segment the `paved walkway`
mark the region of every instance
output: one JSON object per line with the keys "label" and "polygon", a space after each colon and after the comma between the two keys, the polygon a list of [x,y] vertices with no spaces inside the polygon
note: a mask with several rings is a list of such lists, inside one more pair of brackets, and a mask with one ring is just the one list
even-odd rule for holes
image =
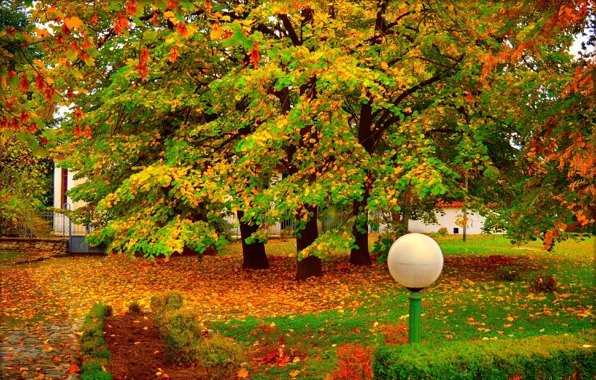
{"label": "paved walkway", "polygon": [[71,364],[76,364],[80,369],[80,347],[76,331],[80,330],[80,325],[60,322],[51,324],[43,323],[35,325],[27,325],[20,329],[12,329],[0,326],[0,334],[1,338],[0,347],[0,354],[3,379],[67,379],[74,380],[79,378],[78,373],[70,373]]}

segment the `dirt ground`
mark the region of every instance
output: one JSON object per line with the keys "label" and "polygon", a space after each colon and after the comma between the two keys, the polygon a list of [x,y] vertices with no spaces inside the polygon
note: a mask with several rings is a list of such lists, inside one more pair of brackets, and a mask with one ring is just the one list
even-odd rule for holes
{"label": "dirt ground", "polygon": [[194,367],[184,367],[165,361],[163,346],[158,333],[152,322],[152,315],[144,313],[127,313],[106,318],[104,323],[105,339],[112,356],[109,365],[109,371],[115,380],[126,379],[142,380],[153,379],[191,380],[208,378],[202,369]]}

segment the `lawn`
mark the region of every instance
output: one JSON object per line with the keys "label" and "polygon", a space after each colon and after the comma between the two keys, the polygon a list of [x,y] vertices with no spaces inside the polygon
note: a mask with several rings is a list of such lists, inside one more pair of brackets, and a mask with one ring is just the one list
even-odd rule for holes
{"label": "lawn", "polygon": [[[241,269],[240,243],[228,245],[228,252],[219,256],[206,256],[201,262],[191,255],[153,262],[116,255],[105,257],[93,256],[53,259],[29,265],[9,266],[0,262],[1,288],[4,318],[1,323],[15,328],[42,319],[46,321],[81,318],[97,300],[114,306],[116,313],[124,311],[131,302],[138,302],[147,309],[152,295],[176,290],[184,296],[187,305],[201,316],[209,328],[246,343],[248,370],[253,378],[289,378],[291,374],[307,378],[323,378],[334,369],[337,349],[348,341],[374,347],[385,339],[402,339],[400,327],[407,323],[407,292],[393,281],[384,264],[375,264],[370,267],[358,268],[347,265],[347,252],[339,252],[324,263],[325,277],[299,283],[293,280],[295,266],[294,241],[273,240],[266,246],[272,268],[267,271],[246,271]],[[465,244],[460,237],[437,238],[445,256],[445,267],[438,281],[423,293],[423,342],[436,342],[478,339],[514,339],[528,336],[561,334],[581,331],[594,326],[594,238],[580,242],[570,241],[558,244],[553,252],[542,252],[538,243],[520,247],[513,246],[503,237],[470,236]],[[284,352],[291,354],[291,361],[283,366],[262,363],[256,342],[269,340],[278,344],[281,338]],[[554,275],[558,289],[553,293],[534,293],[530,291],[530,279],[539,274]]]}

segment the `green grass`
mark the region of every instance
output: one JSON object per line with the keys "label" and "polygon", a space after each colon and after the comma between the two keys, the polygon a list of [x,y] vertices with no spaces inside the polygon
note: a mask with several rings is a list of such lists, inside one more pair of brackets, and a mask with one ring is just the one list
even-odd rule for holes
{"label": "green grass", "polygon": [[[579,332],[593,327],[595,321],[593,308],[595,283],[594,253],[595,237],[582,241],[569,241],[557,244],[553,252],[540,251],[540,241],[521,247],[512,246],[507,238],[500,236],[469,236],[467,242],[461,242],[461,236],[450,236],[437,239],[445,255],[445,268],[439,280],[423,293],[423,341],[440,343],[448,341],[508,339]],[[380,294],[373,294],[362,288],[359,295],[363,300],[363,306],[358,309],[276,317],[260,319],[254,318],[213,323],[210,327],[251,346],[259,339],[253,332],[260,323],[275,324],[275,334],[285,336],[286,350],[293,348],[299,352],[302,359],[301,363],[279,367],[258,366],[252,373],[254,378],[289,378],[291,370],[300,369],[302,378],[324,378],[335,366],[337,348],[345,343],[354,342],[375,347],[383,341],[382,325],[396,325],[407,322],[408,306],[407,291],[396,286]],[[529,279],[537,273],[554,274],[558,284],[557,292],[550,294],[534,294],[529,291]],[[502,281],[498,274],[504,268],[517,268],[522,278],[518,281]],[[268,254],[293,253],[293,241],[274,244]]]}

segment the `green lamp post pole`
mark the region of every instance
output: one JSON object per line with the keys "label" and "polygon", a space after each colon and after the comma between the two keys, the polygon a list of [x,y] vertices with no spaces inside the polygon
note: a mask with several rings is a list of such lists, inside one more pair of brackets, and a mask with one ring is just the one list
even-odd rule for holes
{"label": "green lamp post pole", "polygon": [[443,256],[440,248],[434,240],[426,235],[415,233],[411,233],[403,236],[396,240],[390,248],[387,263],[390,272],[393,278],[400,284],[410,290],[409,299],[409,334],[408,341],[412,344],[421,342],[421,303],[422,295],[420,291],[433,283],[439,276],[442,270],[443,264]]}
{"label": "green lamp post pole", "polygon": [[422,295],[419,290],[411,290],[409,297],[409,330],[408,341],[410,344],[415,343],[421,343],[421,303]]}

